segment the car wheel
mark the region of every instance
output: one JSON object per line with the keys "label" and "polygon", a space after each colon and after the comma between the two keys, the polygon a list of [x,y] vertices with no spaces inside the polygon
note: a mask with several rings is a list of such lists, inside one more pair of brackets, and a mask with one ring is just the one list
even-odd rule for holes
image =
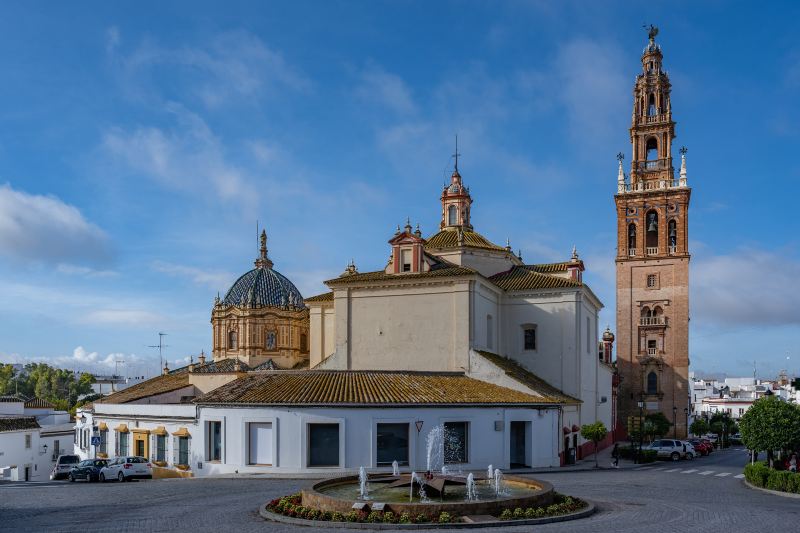
{"label": "car wheel", "polygon": [[121,472],[119,472],[117,478],[119,482],[123,482],[125,481],[125,477],[123,473]]}
{"label": "car wheel", "polygon": [[102,472],[99,476],[99,480],[102,484],[103,483],[106,481],[105,476]]}
{"label": "car wheel", "polygon": [[693,453],[689,452],[688,454],[687,452],[687,459],[689,460],[693,460],[694,458],[694,457]]}
{"label": "car wheel", "polygon": [[680,460],[680,454],[677,452],[673,452],[670,457],[672,461],[676,461]]}

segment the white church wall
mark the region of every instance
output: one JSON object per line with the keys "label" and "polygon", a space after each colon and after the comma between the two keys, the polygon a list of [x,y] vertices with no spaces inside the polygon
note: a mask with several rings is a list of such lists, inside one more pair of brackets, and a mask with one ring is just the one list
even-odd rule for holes
{"label": "white church wall", "polygon": [[455,281],[428,285],[404,284],[400,287],[347,289],[336,291],[336,355],[326,368],[405,370],[456,370],[466,366],[469,346],[469,281]]}
{"label": "white church wall", "polygon": [[499,303],[501,296],[500,291],[493,285],[480,279],[475,282],[473,293],[473,301],[474,317],[472,323],[473,330],[472,335],[472,347],[500,354],[502,342],[502,320]]}
{"label": "white church wall", "polygon": [[335,315],[334,308],[331,304],[327,303],[323,305],[310,305],[310,326],[309,330],[310,346],[310,367],[313,368],[331,355],[335,350]]}

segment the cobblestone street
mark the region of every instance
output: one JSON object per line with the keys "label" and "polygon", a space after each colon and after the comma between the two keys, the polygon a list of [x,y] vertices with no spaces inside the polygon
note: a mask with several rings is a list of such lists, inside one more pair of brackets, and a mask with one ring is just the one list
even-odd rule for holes
{"label": "cobblestone street", "polygon": [[[199,533],[226,530],[261,532],[276,531],[310,531],[305,528],[265,522],[257,513],[257,506],[272,498],[295,491],[313,482],[306,480],[244,479],[167,480],[146,482],[95,484],[76,483],[0,484],[0,531],[29,532],[52,531],[162,531]],[[631,470],[609,470],[539,474],[535,476],[553,483],[558,491],[592,500],[600,511],[590,518],[571,522],[538,526],[536,531],[605,532],[713,532],[781,529],[800,520],[800,506],[797,499],[777,497],[748,489],[736,475],[741,473],[742,451],[731,450],[689,462],[670,463],[662,462]],[[530,527],[511,527],[503,531],[524,531]]]}

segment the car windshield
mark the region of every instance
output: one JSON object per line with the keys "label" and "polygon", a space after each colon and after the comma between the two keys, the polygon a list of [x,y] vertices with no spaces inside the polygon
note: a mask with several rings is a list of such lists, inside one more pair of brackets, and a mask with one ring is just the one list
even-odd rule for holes
{"label": "car windshield", "polygon": [[129,463],[145,463],[146,461],[144,458],[140,457],[129,457],[128,460]]}
{"label": "car windshield", "polygon": [[106,466],[106,461],[101,460],[97,460],[95,461],[94,462],[94,466],[101,467]]}
{"label": "car windshield", "polygon": [[79,462],[79,457],[75,455],[70,455],[66,456],[63,456],[59,458],[59,464],[75,464]]}

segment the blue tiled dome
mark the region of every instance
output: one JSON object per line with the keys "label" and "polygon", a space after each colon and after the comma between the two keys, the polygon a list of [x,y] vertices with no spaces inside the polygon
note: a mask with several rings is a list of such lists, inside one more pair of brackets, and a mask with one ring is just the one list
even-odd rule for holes
{"label": "blue tiled dome", "polygon": [[237,280],[225,295],[222,304],[243,307],[271,307],[285,309],[301,309],[305,307],[302,295],[292,282],[280,273],[265,265],[261,265],[256,268],[244,274]]}

